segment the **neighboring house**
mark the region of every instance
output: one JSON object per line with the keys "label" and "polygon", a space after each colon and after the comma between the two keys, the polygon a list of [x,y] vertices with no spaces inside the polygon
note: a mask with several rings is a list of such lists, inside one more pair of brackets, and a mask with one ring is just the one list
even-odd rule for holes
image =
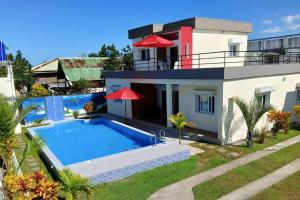
{"label": "neighboring house", "polygon": [[[291,111],[293,106],[300,101],[300,63],[295,59],[290,59],[290,63],[284,61],[273,64],[266,64],[263,52],[255,54],[247,51],[247,38],[252,29],[251,24],[233,21],[212,19],[191,18],[171,23],[158,25],[154,24],[129,30],[129,37],[134,43],[149,35],[156,34],[172,41],[176,44],[168,48],[146,49],[133,48],[135,71],[111,72],[104,72],[107,94],[123,87],[128,87],[145,96],[146,98],[134,101],[108,101],[108,113],[124,116],[124,103],[127,102],[127,115],[132,118],[165,125],[172,127],[171,122],[167,120],[167,116],[182,111],[188,120],[194,122],[198,129],[207,131],[209,136],[218,140],[222,144],[244,139],[247,131],[245,123],[242,119],[240,111],[232,101],[232,97],[238,96],[248,101],[259,95],[263,105],[273,105],[278,109]],[[266,121],[262,119],[258,127]]]}
{"label": "neighboring house", "polygon": [[99,57],[101,58],[94,58],[85,57],[81,58],[57,58],[53,60],[45,62],[37,66],[32,68],[33,75],[36,79],[36,81],[52,89],[67,88],[72,86],[72,82],[77,81],[80,79],[84,79],[88,81],[97,83],[101,84],[103,81],[102,74],[104,63],[107,58]]}
{"label": "neighboring house", "polygon": [[[264,61],[270,63],[277,63],[285,57],[284,55],[286,54],[290,55],[293,54],[298,55],[294,57],[291,59],[296,59],[300,62],[300,55],[299,57],[300,49],[300,34],[294,34],[292,35],[288,35],[273,37],[254,39],[248,41],[248,51],[253,51],[264,52]],[[287,62],[291,61],[288,59],[286,59],[286,63]]]}

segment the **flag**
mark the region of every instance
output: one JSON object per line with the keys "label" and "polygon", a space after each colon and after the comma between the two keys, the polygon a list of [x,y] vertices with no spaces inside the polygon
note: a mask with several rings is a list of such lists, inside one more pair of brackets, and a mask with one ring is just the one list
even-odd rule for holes
{"label": "flag", "polygon": [[5,61],[6,60],[5,47],[4,43],[0,41],[0,62],[3,61]]}

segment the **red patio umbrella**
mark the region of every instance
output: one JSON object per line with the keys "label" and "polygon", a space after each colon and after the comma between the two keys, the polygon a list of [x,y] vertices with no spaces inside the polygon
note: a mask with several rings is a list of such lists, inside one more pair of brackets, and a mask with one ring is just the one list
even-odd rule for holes
{"label": "red patio umbrella", "polygon": [[144,98],[144,96],[126,87],[123,88],[115,92],[109,94],[104,97],[108,100],[125,100],[125,120],[127,117],[126,104],[126,100],[137,100],[143,98]]}
{"label": "red patio umbrella", "polygon": [[153,35],[146,37],[144,40],[134,43],[133,46],[138,47],[169,47],[174,45],[174,43],[173,42],[159,36],[155,35]]}
{"label": "red patio umbrella", "polygon": [[159,36],[155,35],[153,35],[146,37],[144,40],[137,42],[132,45],[135,47],[147,47],[154,48],[154,63],[155,61],[155,48],[162,47],[168,47],[176,45],[173,42]]}

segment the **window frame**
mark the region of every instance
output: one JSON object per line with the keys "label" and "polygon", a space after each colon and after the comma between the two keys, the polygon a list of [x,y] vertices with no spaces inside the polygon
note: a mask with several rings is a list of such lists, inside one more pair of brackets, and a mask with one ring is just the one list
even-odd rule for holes
{"label": "window frame", "polygon": [[[229,57],[238,57],[239,56],[239,52],[240,44],[238,43],[230,43],[229,46]],[[234,50],[232,50],[232,46],[233,47],[237,48]]]}
{"label": "window frame", "polygon": [[140,52],[140,59],[144,61],[149,61],[150,59],[150,49],[141,49]]}
{"label": "window frame", "polygon": [[[215,97],[214,95],[200,94],[196,94],[195,97],[196,101],[195,102],[195,106],[196,110],[194,110],[198,113],[208,114],[213,115],[215,114]],[[202,105],[200,104],[203,104],[202,101],[203,103],[202,99],[203,99],[206,98],[208,102],[207,109],[206,111],[206,109],[204,110]]]}

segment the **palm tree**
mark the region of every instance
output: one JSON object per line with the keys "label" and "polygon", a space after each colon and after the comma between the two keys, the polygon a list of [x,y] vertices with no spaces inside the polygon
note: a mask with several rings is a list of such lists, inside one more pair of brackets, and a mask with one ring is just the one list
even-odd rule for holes
{"label": "palm tree", "polygon": [[253,137],[252,139],[254,129],[257,123],[264,114],[270,110],[271,110],[272,107],[270,106],[262,106],[260,102],[257,99],[257,97],[254,97],[251,101],[247,102],[245,100],[238,97],[234,97],[233,100],[237,105],[242,113],[243,116],[247,126],[247,139],[246,137],[247,146],[251,148],[253,144]]}
{"label": "palm tree", "polygon": [[14,150],[16,147],[16,138],[15,129],[17,126],[24,118],[28,113],[34,109],[34,107],[28,107],[22,111],[18,113],[18,108],[20,107],[22,100],[23,99],[20,99],[12,103],[9,103],[7,97],[3,96],[5,95],[0,94],[0,156],[3,160],[3,164],[4,164],[7,170],[7,173],[12,173],[16,170],[15,169],[13,162],[13,154]]}
{"label": "palm tree", "polygon": [[65,196],[66,200],[69,200],[78,199],[80,192],[85,192],[88,198],[90,197],[93,186],[89,179],[87,178],[82,177],[78,174],[73,173],[70,169],[65,169],[61,171],[59,171],[59,177],[61,185],[61,190],[65,192]]}
{"label": "palm tree", "polygon": [[185,126],[193,126],[195,125],[191,122],[187,122],[186,118],[185,117],[182,112],[178,112],[178,113],[174,115],[170,115],[168,118],[179,131],[179,144],[181,144],[182,133]]}

